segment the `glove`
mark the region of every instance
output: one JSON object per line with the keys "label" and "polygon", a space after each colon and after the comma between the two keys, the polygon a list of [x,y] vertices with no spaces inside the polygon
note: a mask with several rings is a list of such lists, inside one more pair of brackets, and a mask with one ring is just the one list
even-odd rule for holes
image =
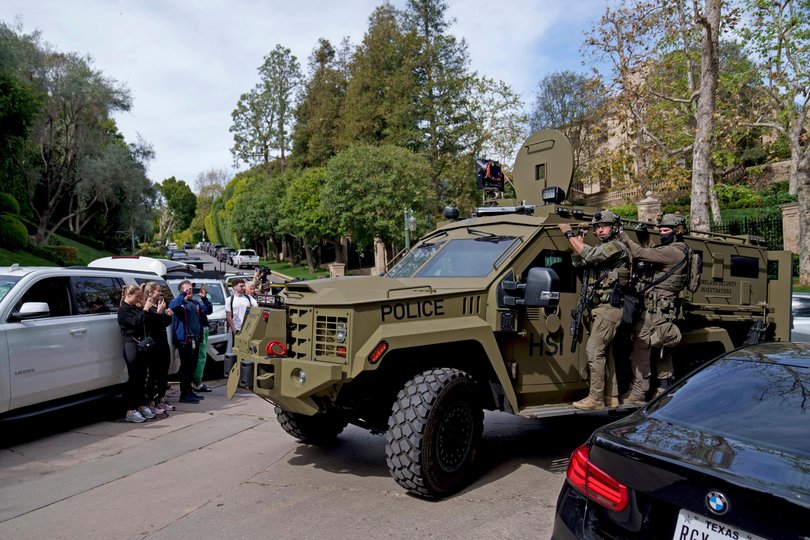
{"label": "glove", "polygon": [[561,223],[557,225],[559,229],[563,234],[572,230],[570,224],[566,223]]}

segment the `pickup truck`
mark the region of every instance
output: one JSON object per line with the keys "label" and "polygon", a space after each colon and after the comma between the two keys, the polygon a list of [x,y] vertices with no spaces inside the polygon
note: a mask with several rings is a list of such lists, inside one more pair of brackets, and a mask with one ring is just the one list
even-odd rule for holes
{"label": "pickup truck", "polygon": [[246,266],[259,266],[259,257],[254,250],[246,249],[241,249],[232,257],[232,265],[241,269]]}

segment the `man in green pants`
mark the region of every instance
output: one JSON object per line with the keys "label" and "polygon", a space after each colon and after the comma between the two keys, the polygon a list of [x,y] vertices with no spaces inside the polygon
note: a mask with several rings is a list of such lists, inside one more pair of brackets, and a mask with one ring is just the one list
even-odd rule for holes
{"label": "man in green pants", "polygon": [[199,348],[197,364],[192,381],[192,388],[194,392],[211,392],[211,388],[202,382],[204,370],[207,358],[207,343],[209,331],[207,315],[213,313],[213,306],[207,298],[207,292],[203,284],[199,290],[199,296],[204,308],[200,310],[200,322],[202,330],[202,337]]}

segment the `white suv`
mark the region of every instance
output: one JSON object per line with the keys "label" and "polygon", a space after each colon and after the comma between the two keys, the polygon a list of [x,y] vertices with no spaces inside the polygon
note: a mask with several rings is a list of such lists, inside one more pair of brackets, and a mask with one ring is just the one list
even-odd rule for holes
{"label": "white suv", "polygon": [[123,285],[155,281],[161,284],[165,298],[174,298],[166,283],[155,274],[111,269],[28,267],[13,266],[0,268],[0,418],[22,417],[102,397],[119,394],[128,377],[123,355],[123,339],[117,319]]}

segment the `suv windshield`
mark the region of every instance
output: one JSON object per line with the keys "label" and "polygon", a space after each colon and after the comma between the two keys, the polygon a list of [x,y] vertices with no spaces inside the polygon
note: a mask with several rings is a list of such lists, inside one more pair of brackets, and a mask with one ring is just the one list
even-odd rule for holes
{"label": "suv windshield", "polygon": [[0,276],[0,301],[4,300],[3,299],[16,283],[20,281],[21,277],[4,276]]}
{"label": "suv windshield", "polygon": [[495,268],[497,262],[513,250],[521,242],[514,236],[486,236],[472,239],[458,239],[432,244],[428,243],[420,245],[411,252],[386,275],[390,277],[402,278],[407,277],[485,277]]}

